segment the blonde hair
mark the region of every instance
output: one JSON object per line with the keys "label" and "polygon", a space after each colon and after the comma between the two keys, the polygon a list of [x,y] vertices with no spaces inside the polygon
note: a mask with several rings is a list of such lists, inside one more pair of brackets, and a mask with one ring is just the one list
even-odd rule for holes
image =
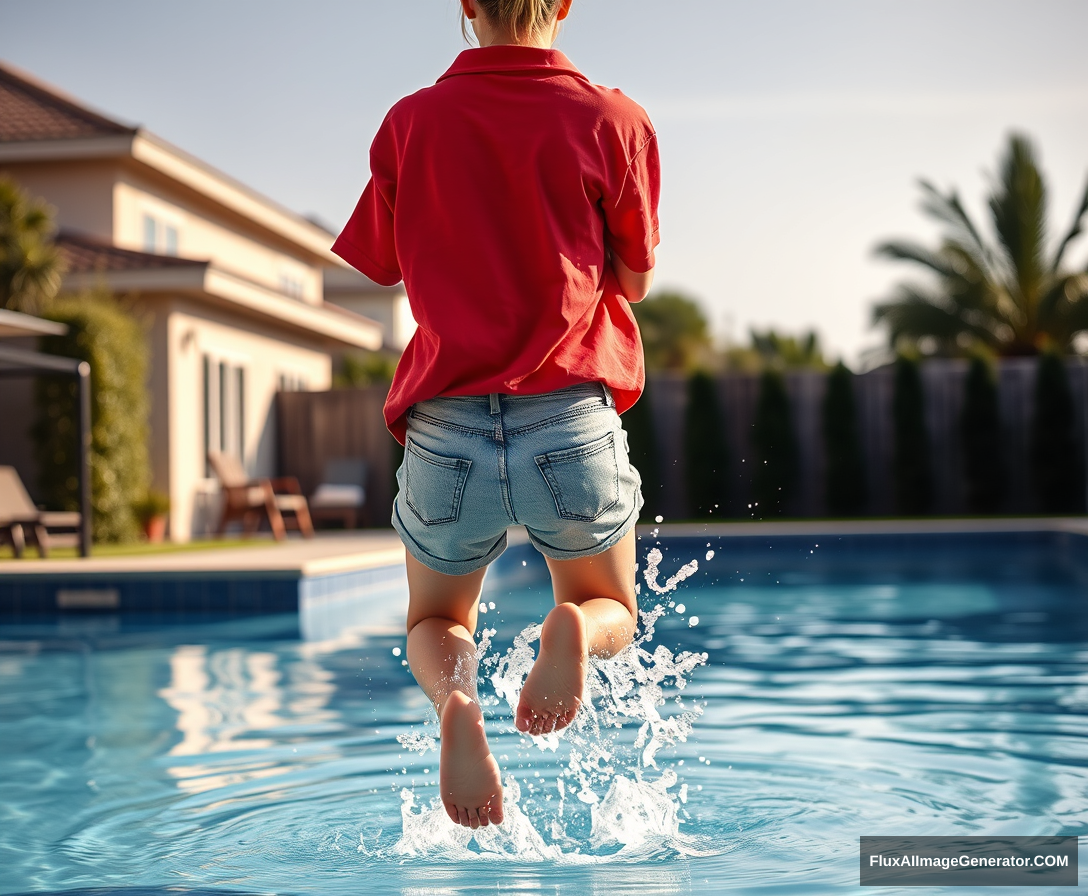
{"label": "blonde hair", "polygon": [[[524,34],[532,35],[549,25],[557,13],[561,0],[477,0],[478,5],[489,20],[496,25],[511,32],[515,39],[520,39]],[[463,36],[469,42],[469,36],[466,18],[462,9],[461,16],[461,28]]]}

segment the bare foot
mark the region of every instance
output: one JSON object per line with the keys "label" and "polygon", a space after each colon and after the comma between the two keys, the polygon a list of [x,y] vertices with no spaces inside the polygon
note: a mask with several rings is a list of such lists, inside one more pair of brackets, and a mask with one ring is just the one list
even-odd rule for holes
{"label": "bare foot", "polygon": [[545,619],[542,630],[540,651],[521,692],[515,723],[519,731],[539,736],[567,727],[574,719],[581,704],[585,681],[588,652],[588,645],[585,618],[580,608],[570,603],[562,603],[554,607]]}
{"label": "bare foot", "polygon": [[460,691],[455,691],[447,699],[440,719],[441,735],[440,781],[441,800],[452,822],[476,829],[490,823],[499,824],[503,821],[502,789],[498,764],[490,752],[484,729],[482,713],[478,704]]}

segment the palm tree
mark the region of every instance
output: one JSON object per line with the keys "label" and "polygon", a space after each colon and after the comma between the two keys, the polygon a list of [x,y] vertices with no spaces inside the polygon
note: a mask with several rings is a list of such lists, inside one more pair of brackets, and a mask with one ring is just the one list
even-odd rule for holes
{"label": "palm tree", "polygon": [[52,241],[53,225],[50,210],[43,202],[33,200],[10,179],[0,177],[0,308],[33,313],[41,312],[47,303],[54,298],[60,287],[62,271],[61,257]]}
{"label": "palm tree", "polygon": [[1088,185],[1070,228],[1048,256],[1047,221],[1047,188],[1028,137],[1013,133],[1000,164],[999,175],[987,199],[996,242],[988,242],[965,211],[955,190],[943,194],[928,181],[921,181],[924,213],[944,224],[945,236],[936,251],[909,241],[890,241],[877,246],[876,253],[891,259],[914,262],[937,276],[936,287],[907,282],[900,284],[894,297],[874,307],[874,323],[887,325],[892,347],[905,348],[928,342],[942,354],[962,354],[982,349],[1001,356],[1034,355],[1047,350],[1069,353],[1074,335],[1088,328],[1088,268],[1076,272],[1062,269],[1066,249],[1082,232],[1081,224],[1088,210]]}

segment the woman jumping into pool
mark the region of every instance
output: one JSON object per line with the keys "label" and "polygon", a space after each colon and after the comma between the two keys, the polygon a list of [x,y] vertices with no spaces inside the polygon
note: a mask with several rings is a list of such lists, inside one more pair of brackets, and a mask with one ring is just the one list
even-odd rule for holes
{"label": "woman jumping into pool", "polygon": [[392,521],[408,549],[408,665],[439,713],[441,736],[440,791],[450,820],[473,828],[503,821],[501,773],[488,747],[476,691],[477,663],[473,635],[484,572],[505,547],[507,527],[521,523],[550,567],[556,605],[544,620],[539,654],[521,693],[515,721],[518,730],[538,736],[570,725],[581,704],[589,655],[610,657],[631,643],[636,623],[634,526],[642,503],[639,474],[628,462],[626,440],[617,415],[636,402],[644,383],[643,349],[629,303],[642,300],[649,291],[655,259],[659,165],[655,133],[643,109],[619,92],[592,85],[561,52],[551,49],[573,0],[459,0],[480,47],[463,51],[437,83],[400,101],[389,111],[370,149],[371,179],[333,251],[383,286],[403,281],[419,328],[401,358],[384,410],[389,429],[406,447]]}

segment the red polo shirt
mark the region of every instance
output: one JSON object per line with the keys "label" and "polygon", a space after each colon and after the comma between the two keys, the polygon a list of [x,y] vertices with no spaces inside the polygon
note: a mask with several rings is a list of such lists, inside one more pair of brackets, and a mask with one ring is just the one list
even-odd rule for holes
{"label": "red polo shirt", "polygon": [[612,390],[621,413],[635,403],[644,385],[643,353],[637,326],[605,255],[607,246],[635,272],[649,271],[658,237],[659,162],[655,133],[643,109],[620,92],[593,85],[558,51],[510,45],[464,50],[437,83],[398,102],[387,115],[370,149],[372,178],[332,250],[377,283],[391,286],[403,278],[418,329],[400,360],[384,411],[389,430],[404,443],[407,411],[413,403],[441,395],[538,394],[585,382],[604,381]]}

